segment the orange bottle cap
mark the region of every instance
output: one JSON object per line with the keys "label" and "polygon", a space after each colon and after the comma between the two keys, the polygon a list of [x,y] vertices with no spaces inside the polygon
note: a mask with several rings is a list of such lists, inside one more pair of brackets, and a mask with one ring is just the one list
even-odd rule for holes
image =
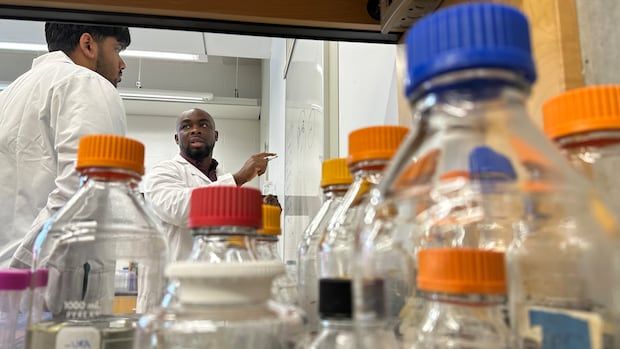
{"label": "orange bottle cap", "polygon": [[326,187],[332,185],[350,185],[352,182],[352,178],[345,158],[336,158],[323,161],[322,166],[322,174],[321,187]]}
{"label": "orange bottle cap", "polygon": [[408,128],[400,126],[377,126],[359,129],[354,131],[349,134],[349,154],[348,163],[351,164],[362,161],[369,160],[387,160],[391,159],[404,139],[409,130]]}
{"label": "orange bottle cap", "polygon": [[113,168],[122,169],[133,171],[141,175],[144,175],[144,159],[145,149],[143,144],[133,139],[115,135],[89,135],[80,138],[78,149],[76,170],[80,170],[91,167]]}
{"label": "orange bottle cap", "polygon": [[543,127],[546,134],[553,139],[573,134],[610,129],[620,129],[620,85],[602,85],[576,89],[568,91],[547,101],[543,106]]}
{"label": "orange bottle cap", "polygon": [[276,206],[263,204],[262,207],[262,214],[263,224],[262,229],[258,230],[258,234],[265,235],[271,235],[276,236],[281,234],[281,229],[280,220],[281,212],[280,208]]}
{"label": "orange bottle cap", "polygon": [[420,290],[435,292],[467,294],[506,294],[506,288],[504,254],[500,252],[468,248],[439,248],[421,250],[418,254],[418,270],[417,283]]}

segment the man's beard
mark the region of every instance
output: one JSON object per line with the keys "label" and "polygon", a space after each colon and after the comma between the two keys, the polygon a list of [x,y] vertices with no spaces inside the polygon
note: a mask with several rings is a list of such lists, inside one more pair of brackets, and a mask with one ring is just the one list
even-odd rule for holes
{"label": "man's beard", "polygon": [[117,86],[117,82],[116,80],[112,80],[107,76],[106,75],[105,57],[101,49],[98,53],[98,56],[95,71],[105,78],[107,80],[116,88]]}
{"label": "man's beard", "polygon": [[185,149],[185,153],[189,158],[193,160],[200,161],[207,157],[212,155],[213,150],[213,146],[206,145],[203,147],[198,149],[189,147]]}

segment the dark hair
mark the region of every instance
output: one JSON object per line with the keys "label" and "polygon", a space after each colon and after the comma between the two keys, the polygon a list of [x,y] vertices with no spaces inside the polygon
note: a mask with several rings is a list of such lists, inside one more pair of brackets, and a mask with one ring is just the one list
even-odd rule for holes
{"label": "dark hair", "polygon": [[128,27],[116,26],[107,26],[85,25],[66,23],[47,22],[45,25],[45,34],[49,52],[62,50],[65,54],[70,55],[78,45],[80,37],[84,33],[88,33],[98,42],[108,37],[115,37],[121,45],[123,50],[130,45],[131,39]]}

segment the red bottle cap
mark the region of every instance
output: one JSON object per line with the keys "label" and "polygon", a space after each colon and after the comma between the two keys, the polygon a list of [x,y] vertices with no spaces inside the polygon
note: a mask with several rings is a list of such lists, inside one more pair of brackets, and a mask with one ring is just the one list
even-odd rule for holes
{"label": "red bottle cap", "polygon": [[230,226],[237,226],[248,227],[257,229],[261,227],[262,223],[262,199],[260,191],[256,189],[231,186],[209,186],[207,187],[197,188],[192,191],[190,205],[190,211],[188,219],[188,227],[192,228]]}

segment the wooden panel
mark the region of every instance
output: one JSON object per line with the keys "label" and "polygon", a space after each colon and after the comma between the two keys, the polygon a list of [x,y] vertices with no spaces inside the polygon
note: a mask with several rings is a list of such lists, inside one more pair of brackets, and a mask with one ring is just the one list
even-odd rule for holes
{"label": "wooden panel", "polygon": [[532,29],[532,37],[538,75],[538,80],[534,88],[528,105],[530,113],[537,124],[541,125],[541,106],[547,99],[569,89],[584,85],[582,70],[577,14],[574,0],[504,0],[503,2],[519,7],[528,15]]}
{"label": "wooden panel", "polygon": [[365,30],[379,31],[379,23],[370,17],[366,9],[367,0],[263,0],[259,1],[237,0],[204,0],[200,1],[190,0],[0,0],[0,5],[11,5],[45,7],[82,10],[181,17],[272,24]]}

